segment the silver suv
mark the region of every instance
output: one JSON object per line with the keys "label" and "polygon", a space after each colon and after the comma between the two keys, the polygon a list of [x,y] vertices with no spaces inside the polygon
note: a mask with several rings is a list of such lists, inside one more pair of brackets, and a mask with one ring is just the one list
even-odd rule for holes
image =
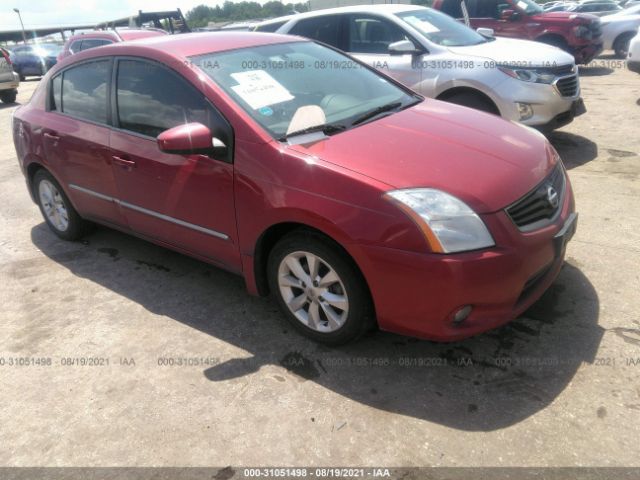
{"label": "silver suv", "polygon": [[347,52],[356,58],[386,73],[423,95],[498,114],[507,119],[546,130],[558,128],[572,121],[574,117],[586,111],[580,96],[579,78],[573,57],[560,49],[539,42],[494,37],[490,29],[473,30],[446,15],[432,9],[413,5],[385,4],[335,8],[274,19],[256,25],[255,31],[274,32],[298,35],[318,40]]}
{"label": "silver suv", "polygon": [[19,78],[18,74],[14,72],[9,52],[7,50],[0,48],[0,98],[3,103],[11,104],[15,102],[17,94],[17,89],[19,85]]}

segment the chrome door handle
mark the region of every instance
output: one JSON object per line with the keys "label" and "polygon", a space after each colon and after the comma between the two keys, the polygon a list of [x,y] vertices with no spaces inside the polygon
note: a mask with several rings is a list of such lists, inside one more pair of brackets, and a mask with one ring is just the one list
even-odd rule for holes
{"label": "chrome door handle", "polygon": [[44,133],[44,137],[48,138],[52,140],[56,141],[60,140],[60,137],[56,135],[46,132]]}
{"label": "chrome door handle", "polygon": [[135,167],[136,163],[137,162],[129,160],[113,155],[112,158],[113,162],[118,165],[129,168],[131,168]]}

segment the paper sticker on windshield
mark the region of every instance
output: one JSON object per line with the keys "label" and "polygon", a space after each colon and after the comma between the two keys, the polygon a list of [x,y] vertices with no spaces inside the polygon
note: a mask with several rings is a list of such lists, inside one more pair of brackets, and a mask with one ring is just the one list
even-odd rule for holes
{"label": "paper sticker on windshield", "polygon": [[438,28],[429,22],[418,18],[414,16],[409,16],[404,19],[411,25],[425,33],[435,33],[440,31]]}
{"label": "paper sticker on windshield", "polygon": [[518,7],[523,10],[526,10],[528,6],[527,2],[520,0],[522,1],[518,1],[517,4]]}
{"label": "paper sticker on windshield", "polygon": [[256,70],[231,74],[231,77],[239,83],[239,85],[231,87],[252,109],[259,109],[263,107],[294,99],[294,98],[286,88],[265,71],[261,70]]}

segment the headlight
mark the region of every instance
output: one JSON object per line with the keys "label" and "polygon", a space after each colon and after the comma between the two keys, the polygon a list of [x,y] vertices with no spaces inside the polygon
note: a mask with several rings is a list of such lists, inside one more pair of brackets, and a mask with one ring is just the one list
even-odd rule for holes
{"label": "headlight", "polygon": [[482,220],[465,203],[453,196],[439,190],[427,188],[397,190],[385,193],[385,197],[395,203],[413,219],[424,234],[427,241],[434,252],[441,253],[452,253],[478,249],[489,247],[495,244],[493,239]]}
{"label": "headlight", "polygon": [[556,78],[554,74],[542,71],[538,69],[514,68],[502,66],[498,67],[502,72],[512,77],[523,81],[536,83],[551,84]]}

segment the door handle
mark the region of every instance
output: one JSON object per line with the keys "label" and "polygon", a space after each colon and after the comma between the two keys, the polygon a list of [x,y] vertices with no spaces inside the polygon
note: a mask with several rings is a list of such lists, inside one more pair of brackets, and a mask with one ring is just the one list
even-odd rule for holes
{"label": "door handle", "polygon": [[44,136],[45,137],[55,141],[59,141],[60,139],[60,137],[51,133],[45,131]]}
{"label": "door handle", "polygon": [[135,167],[136,163],[135,161],[129,160],[115,155],[111,157],[115,165],[116,164],[122,166],[122,167],[131,168]]}

